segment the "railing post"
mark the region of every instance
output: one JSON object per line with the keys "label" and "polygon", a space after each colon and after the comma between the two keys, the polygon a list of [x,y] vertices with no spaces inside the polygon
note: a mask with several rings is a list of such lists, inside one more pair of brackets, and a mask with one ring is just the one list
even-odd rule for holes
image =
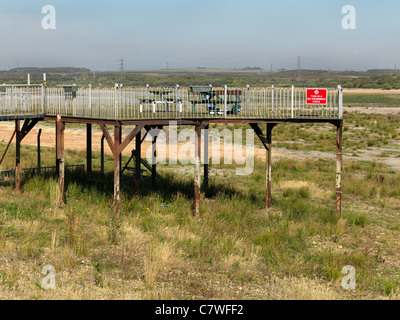
{"label": "railing post", "polygon": [[338,118],[341,119],[342,119],[343,115],[343,90],[341,86],[339,84],[338,89]]}
{"label": "railing post", "polygon": [[27,112],[32,112],[32,110],[30,110],[31,92],[31,87],[30,74],[28,74],[28,79],[27,83],[28,81],[27,92],[27,105],[26,110],[23,110]]}
{"label": "railing post", "polygon": [[250,85],[246,85],[245,97],[245,101],[246,115],[249,110],[250,112],[250,99],[249,95],[250,89]]}
{"label": "railing post", "polygon": [[89,91],[89,98],[88,96],[89,104],[89,110],[91,116],[92,112],[91,114],[92,102],[92,88],[91,84],[88,85]]}
{"label": "railing post", "polygon": [[114,106],[115,108],[115,118],[117,121],[118,117],[118,84],[115,84],[115,90],[114,88],[115,94],[115,98],[114,96],[115,100]]}
{"label": "railing post", "polygon": [[183,112],[182,111],[182,105],[180,101],[179,93],[179,89],[180,87],[178,83],[176,86],[176,105],[179,113]]}
{"label": "railing post", "polygon": [[227,85],[225,85],[224,96],[224,110],[225,120],[227,117]]}
{"label": "railing post", "polygon": [[11,89],[11,111],[14,112],[14,87],[12,84]]}
{"label": "railing post", "polygon": [[272,112],[272,117],[274,117],[274,85],[272,85],[271,88],[271,96]]}
{"label": "railing post", "polygon": [[291,100],[291,117],[294,118],[294,85],[292,85]]}
{"label": "railing post", "polygon": [[43,108],[43,113],[46,114],[47,114],[47,99],[46,94],[47,92],[46,87],[47,81],[46,77],[46,73],[44,73],[43,76],[42,92]]}
{"label": "railing post", "polygon": [[44,86],[45,85],[41,84],[41,111],[43,115],[44,113]]}
{"label": "railing post", "polygon": [[[123,86],[124,85],[120,84],[118,90],[119,88],[118,92],[119,100],[119,104],[118,108],[121,109],[121,110],[118,111],[118,115],[118,117],[121,117],[121,113],[123,117],[123,113],[122,113],[123,109],[122,108],[123,104],[123,97],[122,90]],[[121,111],[120,113],[119,111]]]}

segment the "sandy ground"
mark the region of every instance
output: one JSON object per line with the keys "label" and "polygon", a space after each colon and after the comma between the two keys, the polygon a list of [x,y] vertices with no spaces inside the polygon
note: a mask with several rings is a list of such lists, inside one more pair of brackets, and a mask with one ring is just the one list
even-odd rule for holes
{"label": "sandy ground", "polygon": [[[40,129],[42,129],[41,138],[41,147],[55,148],[55,127],[45,125],[37,124],[33,130],[25,137],[22,144],[32,146],[37,146],[37,136]],[[65,132],[65,148],[72,150],[86,150],[86,128],[68,128],[68,123]],[[193,160],[194,145],[189,142],[179,142],[176,149],[179,156],[179,160]],[[11,137],[14,130],[14,122],[0,122],[0,141],[7,143]],[[92,151],[101,151],[101,143],[102,131],[93,126],[92,133]],[[165,156],[168,160],[171,154],[175,154],[175,150],[164,143],[158,141],[157,146],[157,152],[159,156]],[[150,138],[149,135],[142,145],[141,154],[143,158],[151,158],[151,141],[146,141]],[[224,158],[225,153],[229,154],[233,154],[235,147],[232,146],[224,150],[223,142],[221,142],[220,159]],[[255,148],[254,153],[256,158],[266,160],[266,151],[259,148]],[[277,148],[274,153],[274,157],[292,157],[292,155],[287,153],[283,148],[278,153]],[[129,155],[135,146],[134,139],[129,146],[124,150],[123,155]],[[127,136],[132,128],[127,126],[123,128],[122,141]],[[105,139],[104,143],[105,153],[110,155],[112,154]],[[242,155],[252,156],[252,153],[247,154],[245,145],[242,150]],[[213,157],[213,149],[210,144],[210,157]],[[15,143],[15,137],[12,142]],[[110,132],[112,137],[113,132]]]}
{"label": "sandy ground", "polygon": [[[272,158],[286,158],[299,160],[310,159],[326,159],[333,160],[337,157],[334,153],[330,153],[315,151],[310,151],[306,152],[281,148],[273,148]],[[42,147],[55,148],[55,127],[39,124],[22,140],[24,145],[36,146],[37,142],[37,136],[39,129],[42,129],[41,142]],[[158,143],[157,148],[158,155],[170,160],[170,155],[179,154],[179,161],[189,160],[193,161],[194,146],[187,142],[179,142],[176,150],[172,149],[165,143]],[[344,161],[349,160],[371,160],[383,163],[396,170],[400,170],[400,163],[399,158],[393,157],[379,157],[383,150],[382,148],[374,151],[365,150],[361,150],[358,157],[348,156],[344,155]],[[86,150],[86,128],[72,128],[67,125],[65,135],[65,148],[75,150]],[[12,135],[14,128],[14,122],[2,122],[0,125],[0,141],[7,143]],[[93,125],[93,137],[92,139],[93,151],[100,151],[102,133],[100,129]],[[142,147],[142,158],[151,159],[151,141],[144,141]],[[266,151],[261,148],[254,148],[254,158],[266,161]],[[223,159],[225,154],[233,154],[233,147],[228,147],[225,151],[221,141],[221,147],[218,158]],[[129,156],[132,150],[135,146],[135,142],[133,141],[125,150],[123,154]],[[131,128],[124,126],[123,133],[123,139],[129,133]],[[246,153],[246,147],[242,146],[242,155],[252,156],[252,153]],[[111,152],[105,140],[105,152],[111,156]],[[210,145],[210,158],[213,157],[213,149]],[[233,158],[234,161],[239,158]]]}
{"label": "sandy ground", "polygon": [[393,90],[395,89],[390,90],[378,89],[372,89],[354,88],[348,89],[344,88],[343,91],[344,94],[370,94],[389,95],[396,95],[400,94],[400,90],[399,89]]}

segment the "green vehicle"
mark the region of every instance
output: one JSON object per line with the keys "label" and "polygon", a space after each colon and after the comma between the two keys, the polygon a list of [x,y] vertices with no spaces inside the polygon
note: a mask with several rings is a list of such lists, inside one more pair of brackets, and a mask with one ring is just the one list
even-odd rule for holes
{"label": "green vehicle", "polygon": [[[200,104],[205,104],[208,108],[208,113],[211,115],[219,114],[217,115],[224,115],[225,113],[224,107],[223,109],[217,107],[225,104],[225,90],[214,90],[211,85],[209,86],[191,86],[190,89],[189,100],[193,106],[193,113],[196,109],[196,105]],[[226,115],[236,115],[242,111],[241,104],[241,100],[242,90],[236,89],[228,89],[226,92],[227,98],[226,104],[231,108],[226,111]]]}
{"label": "green vehicle", "polygon": [[76,85],[71,85],[69,86],[65,86],[63,87],[65,94],[65,99],[68,100],[76,99],[78,88]]}

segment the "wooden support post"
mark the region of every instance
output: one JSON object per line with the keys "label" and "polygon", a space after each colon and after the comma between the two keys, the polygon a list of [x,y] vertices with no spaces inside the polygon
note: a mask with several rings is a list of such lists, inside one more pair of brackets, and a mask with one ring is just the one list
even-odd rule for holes
{"label": "wooden support post", "polygon": [[56,128],[56,146],[57,150],[56,151],[58,168],[59,182],[60,193],[59,204],[61,205],[65,204],[65,159],[64,138],[65,124],[62,120],[61,115],[57,115]]}
{"label": "wooden support post", "polygon": [[120,155],[121,127],[115,126],[114,129],[114,142],[113,146],[114,148],[113,152],[114,160],[114,213],[116,221],[118,221],[120,213],[120,178],[121,168]]}
{"label": "wooden support post", "polygon": [[267,142],[266,140],[267,146],[267,158],[266,179],[266,208],[269,209],[272,207],[272,194],[271,190],[272,172],[272,133],[273,125],[269,124],[267,124]]}
{"label": "wooden support post", "polygon": [[342,142],[343,124],[343,120],[341,120],[339,125],[337,125],[337,137],[336,141],[337,147],[337,155],[336,176],[336,217],[340,219],[341,213],[342,191],[342,172],[343,168],[342,161]]}
{"label": "wooden support post", "polygon": [[105,137],[103,133],[101,140],[101,174],[104,175],[104,141]]}
{"label": "wooden support post", "polygon": [[208,188],[209,182],[209,126],[208,124],[205,128],[204,135],[204,188]]}
{"label": "wooden support post", "polygon": [[267,132],[266,137],[263,133],[261,129],[258,125],[254,123],[250,123],[250,125],[264,146],[266,150],[266,206],[267,210],[272,207],[271,185],[272,167],[272,130],[278,123],[267,123],[267,129],[266,127]]}
{"label": "wooden support post", "polygon": [[114,206],[115,220],[118,222],[120,214],[120,193],[121,173],[122,169],[121,164],[121,156],[123,151],[136,136],[140,132],[144,125],[139,125],[133,130],[132,130],[122,143],[122,127],[117,125],[114,126],[114,139],[112,139],[110,134],[104,124],[100,124],[100,127],[114,157]]}
{"label": "wooden support post", "polygon": [[139,132],[136,137],[136,142],[135,151],[136,155],[135,160],[135,171],[136,189],[136,193],[139,194],[140,194],[140,186],[141,180],[140,182],[141,174],[141,132]]}
{"label": "wooden support post", "polygon": [[21,190],[20,187],[21,172],[20,161],[20,149],[21,137],[20,124],[20,120],[16,120],[15,122],[16,142],[16,171],[15,169],[16,177],[16,192],[19,194]]}
{"label": "wooden support post", "polygon": [[157,159],[157,136],[155,135],[153,136],[152,147],[152,188],[154,189],[156,184],[157,176],[156,177],[157,169],[157,163],[156,165]]}
{"label": "wooden support post", "polygon": [[42,129],[39,129],[37,137],[37,174],[40,175],[41,173],[41,140],[40,142],[41,137]]}
{"label": "wooden support post", "polygon": [[120,130],[119,137],[119,146],[118,150],[119,154],[119,168],[120,180],[121,182],[122,174],[122,155],[123,149],[120,148],[120,147],[122,143],[122,127],[121,125],[119,132]]}
{"label": "wooden support post", "polygon": [[86,127],[87,127],[86,134],[87,156],[87,172],[89,175],[89,177],[92,173],[92,126],[91,124],[87,124]]}
{"label": "wooden support post", "polygon": [[200,215],[200,185],[201,181],[200,170],[201,165],[200,161],[201,157],[201,124],[197,123],[195,127],[196,136],[195,139],[195,167],[194,188],[194,216],[196,217]]}
{"label": "wooden support post", "polygon": [[59,144],[58,139],[59,141],[58,136],[58,124],[56,120],[55,125],[55,140],[56,156],[56,175],[59,176],[59,165],[58,152],[57,154],[58,150],[58,142]]}

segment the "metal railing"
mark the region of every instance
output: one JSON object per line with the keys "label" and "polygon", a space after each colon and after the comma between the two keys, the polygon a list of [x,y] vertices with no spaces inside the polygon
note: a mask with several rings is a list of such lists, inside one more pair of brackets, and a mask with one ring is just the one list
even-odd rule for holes
{"label": "metal railing", "polygon": [[[52,166],[54,167],[29,168],[21,169],[21,176],[24,178],[34,176],[40,174],[46,175],[49,174],[55,173],[57,168],[56,166]],[[16,169],[2,169],[4,170],[0,170],[0,181],[4,181],[6,179],[15,179],[16,173]],[[84,173],[85,171],[85,166],[83,165],[66,165],[65,170],[70,172],[77,171]]]}
{"label": "metal railing", "polygon": [[44,85],[6,85],[4,84],[0,86],[0,115],[21,114],[44,114],[45,94]]}
{"label": "metal railing", "polygon": [[244,88],[201,86],[195,86],[188,88],[183,88],[178,85],[174,87],[152,87],[148,86],[140,88],[117,86],[97,88],[75,86],[71,92],[62,87],[52,87],[20,85],[7,85],[0,88],[0,115],[15,114],[38,114],[55,115],[60,114],[64,116],[105,119],[187,119],[194,118],[261,119],[313,118],[330,119],[342,119],[342,87],[327,89],[326,104],[308,104],[307,97],[307,89],[291,87],[277,87],[253,88],[248,86]]}

